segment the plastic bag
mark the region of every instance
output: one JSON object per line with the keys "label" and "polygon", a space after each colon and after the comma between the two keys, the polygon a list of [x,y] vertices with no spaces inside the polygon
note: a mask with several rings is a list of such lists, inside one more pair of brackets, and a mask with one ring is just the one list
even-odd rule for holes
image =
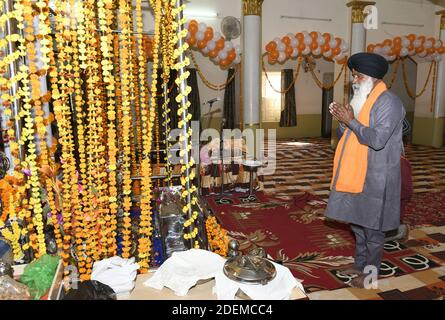
{"label": "plastic bag", "polygon": [[51,286],[58,264],[59,260],[59,256],[43,255],[43,256],[29,264],[25,267],[24,272],[20,278],[20,282],[27,285],[30,293],[33,299],[40,299],[48,290]]}
{"label": "plastic bag", "polygon": [[126,259],[116,256],[114,257],[95,262],[92,269],[91,280],[96,280],[109,286],[118,294],[125,294],[130,292],[135,287],[135,281],[139,267],[139,265],[135,262],[135,258]]}
{"label": "plastic bag", "polygon": [[90,280],[79,283],[79,284],[77,289],[70,289],[67,294],[62,300],[116,300],[116,294],[111,287],[98,281],[93,280]]}
{"label": "plastic bag", "polygon": [[30,295],[27,286],[16,281],[9,276],[0,276],[0,300],[30,300]]}

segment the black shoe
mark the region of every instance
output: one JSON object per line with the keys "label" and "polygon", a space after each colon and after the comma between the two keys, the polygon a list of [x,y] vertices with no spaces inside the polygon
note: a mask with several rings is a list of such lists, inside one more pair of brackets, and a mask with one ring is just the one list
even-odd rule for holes
{"label": "black shoe", "polygon": [[405,224],[401,224],[397,230],[392,231],[388,232],[385,238],[385,242],[398,240],[402,242],[403,242],[407,240],[409,236],[409,225]]}

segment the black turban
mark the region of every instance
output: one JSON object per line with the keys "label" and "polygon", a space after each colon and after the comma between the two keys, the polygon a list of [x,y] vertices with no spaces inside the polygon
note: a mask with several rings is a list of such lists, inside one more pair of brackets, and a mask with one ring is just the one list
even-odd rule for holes
{"label": "black turban", "polygon": [[380,55],[372,53],[368,53],[362,52],[363,53],[358,53],[351,56],[348,61],[348,66],[351,71],[353,69],[360,73],[367,75],[374,78],[381,79],[385,76],[389,68],[388,63],[385,58]]}

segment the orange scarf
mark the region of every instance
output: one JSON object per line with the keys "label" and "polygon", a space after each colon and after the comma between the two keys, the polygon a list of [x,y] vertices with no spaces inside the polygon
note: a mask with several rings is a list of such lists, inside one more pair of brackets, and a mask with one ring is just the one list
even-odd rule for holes
{"label": "orange scarf", "polygon": [[[334,160],[332,181],[331,182],[331,190],[332,190],[337,171],[340,169],[336,183],[335,189],[336,191],[352,193],[362,193],[367,172],[368,162],[368,146],[360,143],[356,135],[352,131],[347,140],[346,141],[347,134],[350,129],[346,129],[336,149]],[[380,95],[387,90],[385,83],[382,81],[373,89],[361,110],[358,116],[358,121],[364,126],[369,127],[370,113],[373,106]],[[343,155],[340,163],[340,157],[343,150]]]}

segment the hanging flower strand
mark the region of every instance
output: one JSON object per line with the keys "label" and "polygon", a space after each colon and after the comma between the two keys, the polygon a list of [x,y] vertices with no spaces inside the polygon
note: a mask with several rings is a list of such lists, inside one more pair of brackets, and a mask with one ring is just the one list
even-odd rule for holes
{"label": "hanging flower strand", "polygon": [[[195,163],[192,156],[189,157],[188,163],[184,163],[184,158],[186,154],[191,152],[192,146],[192,129],[187,125],[192,117],[188,110],[191,104],[187,97],[191,91],[191,87],[186,85],[183,93],[180,89],[175,102],[180,103],[185,99],[186,103],[178,108],[177,115],[183,117],[184,114],[188,115],[178,122],[178,128],[189,127],[185,134],[182,130],[179,139],[181,146],[180,154],[181,160],[181,183],[182,187],[181,198],[184,205],[182,210],[184,214],[188,214],[192,212],[191,216],[184,222],[184,227],[192,230],[191,232],[183,234],[185,239],[195,239],[199,230],[194,223],[198,216],[198,212],[194,209],[197,203],[196,193],[197,189],[193,184],[193,180],[195,177],[195,173],[193,167]],[[173,57],[176,62],[173,68],[178,71],[182,69],[183,71],[190,63],[189,57],[185,57],[183,62],[178,61],[179,56],[183,54],[188,49],[188,45],[185,41],[182,47],[175,49]],[[185,83],[190,74],[189,70],[181,74],[178,72],[178,76],[175,82],[178,87]],[[187,36],[188,31],[185,28],[174,37],[177,42]],[[186,23],[184,18],[179,21],[174,21],[173,26],[174,30],[180,30],[180,26]],[[184,10],[185,6],[184,5],[173,9],[173,16],[177,16]],[[196,240],[193,247],[199,248],[199,244]],[[171,0],[171,5],[176,4],[176,1]],[[190,172],[188,176],[185,175],[186,172]],[[190,203],[188,199],[191,199]]]}
{"label": "hanging flower strand", "polygon": [[[141,203],[141,220],[139,226],[138,253],[139,262],[142,274],[148,270],[150,259],[151,242],[150,238],[152,233],[151,219],[152,183],[151,177],[152,171],[150,159],[150,154],[152,146],[154,114],[154,110],[156,107],[157,73],[159,61],[159,38],[161,18],[161,0],[150,1],[150,3],[154,11],[155,19],[155,31],[153,47],[153,68],[151,90],[150,105],[147,106],[145,94],[146,90],[145,85],[146,72],[144,55],[139,54],[138,59],[139,71],[139,75],[142,87],[140,91],[141,95],[142,134],[143,144],[143,149],[141,167],[142,182]],[[136,0],[136,17],[138,48],[142,49],[142,21],[141,0]]]}
{"label": "hanging flower strand", "polygon": [[20,66],[21,71],[26,71],[30,74],[29,79],[22,79],[22,90],[23,102],[22,110],[25,117],[25,128],[22,129],[22,134],[28,143],[27,153],[23,164],[29,168],[30,174],[31,199],[29,203],[33,213],[32,221],[28,218],[28,231],[31,231],[35,225],[36,234],[30,233],[30,242],[33,247],[35,255],[37,258],[46,253],[46,248],[44,232],[43,211],[40,196],[41,187],[38,172],[36,147],[34,133],[34,126],[37,125],[37,131],[42,134],[41,123],[37,120],[41,115],[36,113],[35,121],[32,115],[32,103],[37,104],[40,98],[40,82],[37,73],[37,67],[35,63],[36,53],[34,43],[33,12],[30,1],[23,1],[24,9],[24,19],[26,23],[24,29],[25,37],[28,41],[26,46],[28,55],[29,67],[25,65]]}
{"label": "hanging flower strand", "polygon": [[116,116],[115,107],[115,83],[113,75],[113,55],[112,51],[113,47],[113,37],[110,26],[112,23],[113,17],[112,12],[113,4],[113,0],[98,1],[100,30],[105,34],[101,38],[101,49],[103,57],[102,64],[102,72],[103,80],[107,90],[107,114],[108,126],[107,131],[108,161],[108,191],[109,211],[105,218],[105,229],[102,235],[103,239],[103,244],[109,256],[114,256],[116,253],[116,217],[118,205],[117,204],[117,190],[116,186],[117,152],[116,139],[117,137],[115,125]]}
{"label": "hanging flower strand", "polygon": [[129,74],[131,72],[129,63],[130,59],[129,41],[130,35],[129,19],[131,16],[129,13],[128,3],[124,0],[119,0],[119,20],[121,24],[121,42],[122,46],[120,51],[121,61],[120,67],[121,75],[122,101],[122,127],[123,167],[123,207],[124,211],[122,237],[122,258],[129,258],[132,245],[131,224],[130,210],[131,208],[131,183],[130,160],[130,143],[129,139],[130,135],[131,119],[131,110]]}

